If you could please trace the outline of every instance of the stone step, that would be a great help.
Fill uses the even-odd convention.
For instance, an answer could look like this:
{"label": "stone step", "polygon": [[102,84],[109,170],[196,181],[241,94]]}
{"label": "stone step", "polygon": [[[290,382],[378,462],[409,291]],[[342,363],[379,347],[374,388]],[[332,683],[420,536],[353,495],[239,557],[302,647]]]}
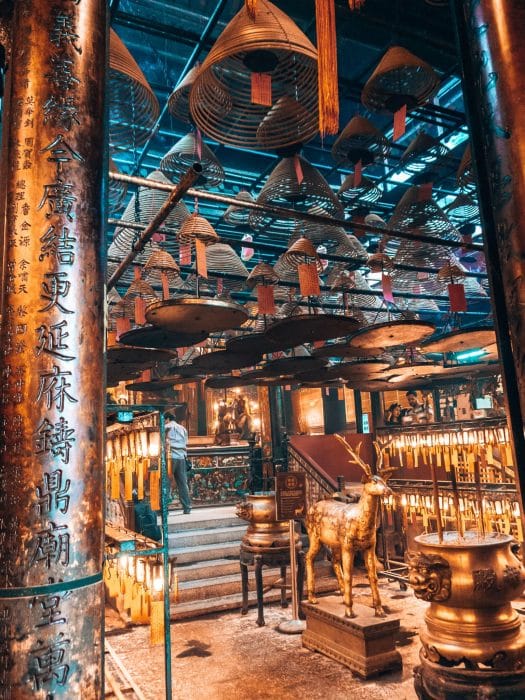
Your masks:
{"label": "stone step", "polygon": [[[197,529],[202,529],[225,528],[236,527],[246,522],[234,516],[227,516],[220,518],[208,518],[203,514],[202,519],[196,519],[200,516],[194,509],[191,514],[185,515],[179,512],[175,513],[170,513],[168,519],[168,529],[169,533],[179,532]],[[157,521],[160,527],[160,516]],[[248,524],[243,525],[246,528]]]}
{"label": "stone step", "polygon": [[237,550],[237,555],[229,558],[211,559],[207,561],[199,561],[192,563],[177,566],[177,573],[179,582],[193,581],[221,576],[225,576],[238,573],[240,574],[240,566],[238,552]]}
{"label": "stone step", "polygon": [[175,547],[171,541],[169,553],[176,557],[177,565],[199,562],[204,562],[217,559],[232,558],[238,561],[241,541],[239,540],[229,542],[181,547]]}
{"label": "stone step", "polygon": [[[170,615],[173,621],[193,618],[227,610],[240,610],[242,603],[241,592],[228,595],[192,600],[193,601],[180,602],[171,606]],[[331,593],[337,589],[337,583],[334,577],[322,577],[316,580],[316,593],[320,594],[325,593]],[[264,594],[264,602],[265,608],[268,604],[280,601],[280,589],[272,589]],[[255,590],[249,590],[248,603],[250,607],[256,606],[257,602]],[[291,591],[287,591],[287,599],[291,600]],[[290,613],[291,618],[291,610],[289,607]]]}
{"label": "stone step", "polygon": [[242,525],[227,527],[217,527],[202,529],[190,529],[169,534],[169,548],[174,550],[201,545],[208,545],[236,541],[240,541],[246,531],[246,527]]}

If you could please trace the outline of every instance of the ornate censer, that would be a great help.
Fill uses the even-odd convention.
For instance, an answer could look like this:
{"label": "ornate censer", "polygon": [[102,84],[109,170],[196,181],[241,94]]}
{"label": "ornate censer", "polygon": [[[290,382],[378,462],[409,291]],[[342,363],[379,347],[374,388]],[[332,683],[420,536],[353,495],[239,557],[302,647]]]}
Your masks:
{"label": "ornate censer", "polygon": [[[289,547],[290,540],[289,533],[289,520],[277,521],[275,494],[274,490],[248,495],[246,500],[236,505],[236,515],[249,522],[248,530],[242,539],[242,547],[257,548],[258,551],[277,548]],[[297,550],[301,548],[300,536],[296,533],[295,538]]]}
{"label": "ornate censer", "polygon": [[515,541],[511,536],[497,533],[481,534],[472,530],[459,537],[457,532],[444,532],[441,543],[436,532],[415,537],[419,552],[409,554],[409,582],[418,598],[430,602],[425,618],[426,627],[420,634],[422,645],[420,653],[421,665],[415,669],[415,688],[420,698],[442,700],[525,697],[525,639],[518,614],[511,604],[525,589],[525,570],[511,548]]}

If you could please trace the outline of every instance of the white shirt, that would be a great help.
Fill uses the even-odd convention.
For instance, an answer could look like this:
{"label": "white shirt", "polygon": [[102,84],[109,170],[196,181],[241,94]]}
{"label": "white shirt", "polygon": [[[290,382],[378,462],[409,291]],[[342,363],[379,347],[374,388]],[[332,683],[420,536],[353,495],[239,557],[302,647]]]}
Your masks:
{"label": "white shirt", "polygon": [[173,420],[168,420],[165,425],[166,435],[166,439],[171,456],[176,459],[185,459],[187,454],[187,449],[188,434],[186,428],[182,425]]}

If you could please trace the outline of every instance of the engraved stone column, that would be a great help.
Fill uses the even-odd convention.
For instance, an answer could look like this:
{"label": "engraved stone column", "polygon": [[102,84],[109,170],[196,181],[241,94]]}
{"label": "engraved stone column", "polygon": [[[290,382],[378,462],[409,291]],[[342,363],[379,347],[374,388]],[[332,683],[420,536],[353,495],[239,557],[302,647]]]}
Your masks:
{"label": "engraved stone column", "polygon": [[495,322],[506,390],[509,425],[512,432],[522,503],[525,492],[525,442],[524,438],[525,392],[525,123],[524,115],[525,99],[525,3],[521,0],[452,0],[451,7],[456,26],[464,79],[464,94],[471,135],[473,159],[477,174],[480,211],[484,228],[487,268],[491,284]]}
{"label": "engraved stone column", "polygon": [[17,0],[13,19],[9,111],[4,120],[4,136],[7,140],[6,263],[3,282],[4,310],[0,356],[0,698],[55,700],[59,698],[90,700],[102,697],[102,636],[103,604],[101,576],[103,548],[102,495],[103,468],[102,451],[104,390],[103,367],[103,278],[102,269],[104,131],[104,81],[106,62],[106,0]]}

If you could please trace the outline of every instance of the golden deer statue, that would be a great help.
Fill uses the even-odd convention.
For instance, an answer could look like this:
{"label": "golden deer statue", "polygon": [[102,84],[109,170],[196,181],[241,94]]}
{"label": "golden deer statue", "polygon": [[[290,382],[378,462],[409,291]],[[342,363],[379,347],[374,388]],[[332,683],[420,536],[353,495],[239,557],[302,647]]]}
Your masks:
{"label": "golden deer statue", "polygon": [[309,539],[309,549],[306,556],[307,590],[309,602],[315,605],[314,560],[323,544],[332,552],[332,563],[343,599],[346,617],[355,617],[352,608],[352,571],[355,552],[362,550],[371,589],[374,609],[377,617],[385,617],[379,594],[375,552],[377,521],[380,498],[391,493],[386,481],[394,469],[385,469],[381,471],[384,448],[377,442],[373,442],[377,455],[377,468],[378,474],[374,475],[369,465],[360,458],[360,442],[355,451],[341,435],[335,434],[336,438],[342,443],[351,457],[350,462],[359,465],[364,471],[364,482],[363,491],[358,503],[349,504],[333,500],[322,500],[310,507],[306,517],[306,527]]}

